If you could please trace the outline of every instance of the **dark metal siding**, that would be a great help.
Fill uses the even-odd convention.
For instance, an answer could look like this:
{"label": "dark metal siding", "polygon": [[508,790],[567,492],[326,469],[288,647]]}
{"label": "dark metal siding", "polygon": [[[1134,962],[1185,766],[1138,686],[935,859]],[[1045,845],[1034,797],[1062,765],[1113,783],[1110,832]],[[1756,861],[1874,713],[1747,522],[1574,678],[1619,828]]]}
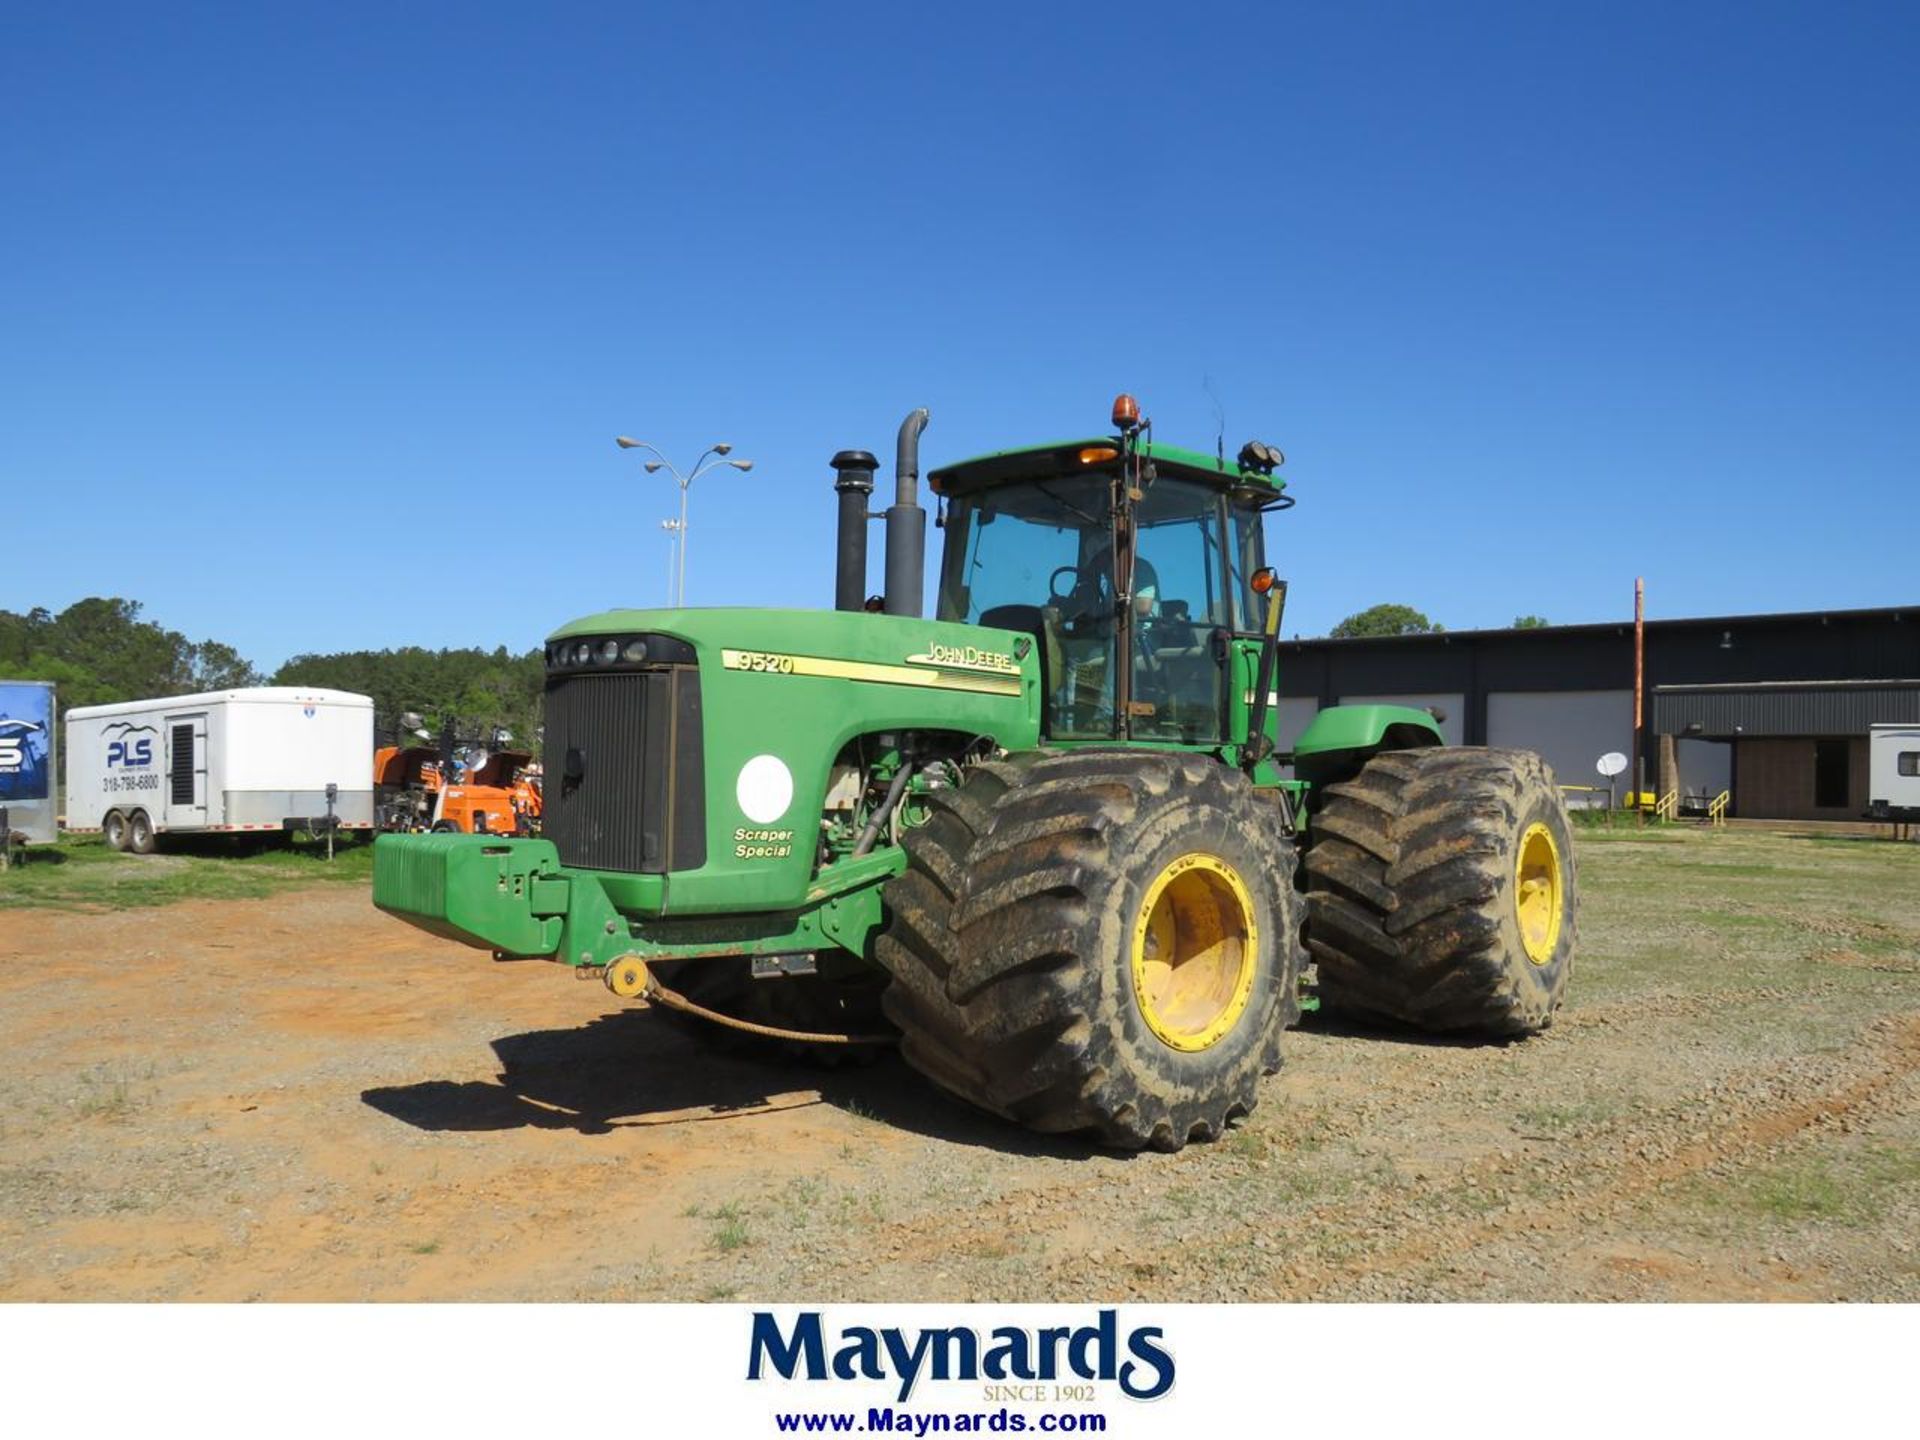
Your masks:
{"label": "dark metal siding", "polygon": [[[1289,641],[1280,648],[1278,690],[1283,697],[1312,697],[1324,708],[1344,694],[1459,693],[1467,696],[1462,730],[1466,744],[1486,743],[1486,697],[1492,692],[1630,689],[1633,682],[1633,626],[1622,622],[1522,630],[1465,631],[1384,639]],[[1651,692],[1655,687],[1795,681],[1906,680],[1920,675],[1920,606],[1894,609],[1651,621],[1646,626],[1646,681],[1649,691],[1645,756],[1650,773],[1656,763],[1657,747]]]}
{"label": "dark metal siding", "polygon": [[1872,724],[1920,720],[1920,681],[1911,684],[1829,685],[1812,684],[1738,687],[1674,687],[1662,689],[1653,696],[1651,729],[1656,733],[1722,739],[1735,737],[1828,737],[1865,736]]}
{"label": "dark metal siding", "polygon": [[564,675],[551,680],[546,691],[543,834],[554,842],[564,865],[652,874],[697,868],[705,863],[704,758],[699,674],[692,666],[636,672]]}

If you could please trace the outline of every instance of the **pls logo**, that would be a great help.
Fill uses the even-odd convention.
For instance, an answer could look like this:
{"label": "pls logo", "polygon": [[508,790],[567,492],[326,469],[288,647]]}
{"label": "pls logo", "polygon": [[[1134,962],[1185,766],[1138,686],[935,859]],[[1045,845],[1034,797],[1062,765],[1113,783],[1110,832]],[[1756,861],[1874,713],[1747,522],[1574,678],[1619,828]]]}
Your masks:
{"label": "pls logo", "polygon": [[1039,1328],[997,1327],[984,1336],[968,1326],[920,1329],[849,1327],[829,1333],[820,1311],[802,1311],[786,1332],[771,1312],[754,1313],[747,1379],[760,1380],[775,1375],[788,1380],[894,1381],[904,1402],[922,1379],[965,1381],[1047,1381],[1070,1377],[1088,1381],[1116,1382],[1124,1395],[1137,1400],[1155,1400],[1173,1388],[1176,1367],[1158,1326],[1134,1327],[1121,1337],[1116,1310],[1101,1309],[1093,1325]]}
{"label": "pls logo", "polygon": [[136,726],[124,723],[106,728],[104,734],[113,738],[108,741],[106,755],[108,768],[138,768],[152,764],[154,741],[157,731],[152,726]]}

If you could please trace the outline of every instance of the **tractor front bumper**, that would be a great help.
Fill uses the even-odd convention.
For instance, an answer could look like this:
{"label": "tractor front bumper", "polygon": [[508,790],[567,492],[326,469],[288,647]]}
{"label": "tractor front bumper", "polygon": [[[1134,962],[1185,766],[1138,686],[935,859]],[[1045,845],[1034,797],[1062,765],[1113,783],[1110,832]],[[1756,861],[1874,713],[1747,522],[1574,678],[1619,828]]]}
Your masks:
{"label": "tractor front bumper", "polygon": [[880,886],[900,869],[900,854],[893,850],[841,862],[823,870],[799,909],[678,917],[633,913],[617,908],[610,893],[632,878],[564,868],[552,841],[456,834],[382,835],[375,843],[373,898],[376,907],[431,933],[490,951],[500,958],[551,958],[576,967],[604,967],[625,956],[662,960],[809,954],[840,949],[867,959],[871,935],[881,923]]}

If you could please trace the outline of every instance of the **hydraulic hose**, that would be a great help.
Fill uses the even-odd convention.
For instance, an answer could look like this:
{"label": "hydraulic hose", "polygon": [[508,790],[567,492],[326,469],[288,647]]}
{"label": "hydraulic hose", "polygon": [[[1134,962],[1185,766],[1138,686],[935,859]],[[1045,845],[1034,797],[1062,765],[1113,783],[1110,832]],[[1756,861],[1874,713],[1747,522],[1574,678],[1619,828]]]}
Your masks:
{"label": "hydraulic hose", "polygon": [[864,855],[872,848],[882,827],[894,812],[910,778],[913,767],[910,761],[904,761],[892,781],[882,803],[869,819],[860,836],[852,853],[856,857]]}
{"label": "hydraulic hose", "polygon": [[841,1045],[893,1045],[898,1038],[890,1035],[870,1035],[799,1031],[759,1024],[711,1010],[662,985],[655,979],[641,998],[720,1025],[763,1037],[796,1042]]}

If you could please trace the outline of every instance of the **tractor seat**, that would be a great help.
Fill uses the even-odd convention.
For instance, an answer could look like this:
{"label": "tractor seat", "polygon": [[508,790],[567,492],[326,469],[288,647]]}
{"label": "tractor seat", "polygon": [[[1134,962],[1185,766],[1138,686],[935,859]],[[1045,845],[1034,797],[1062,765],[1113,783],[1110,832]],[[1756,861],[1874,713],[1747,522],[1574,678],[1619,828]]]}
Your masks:
{"label": "tractor seat", "polygon": [[1060,635],[1060,613],[1057,608],[1023,604],[1004,604],[982,611],[977,622],[980,626],[1030,634],[1037,642],[1041,667],[1043,692],[1051,693],[1064,663]]}

